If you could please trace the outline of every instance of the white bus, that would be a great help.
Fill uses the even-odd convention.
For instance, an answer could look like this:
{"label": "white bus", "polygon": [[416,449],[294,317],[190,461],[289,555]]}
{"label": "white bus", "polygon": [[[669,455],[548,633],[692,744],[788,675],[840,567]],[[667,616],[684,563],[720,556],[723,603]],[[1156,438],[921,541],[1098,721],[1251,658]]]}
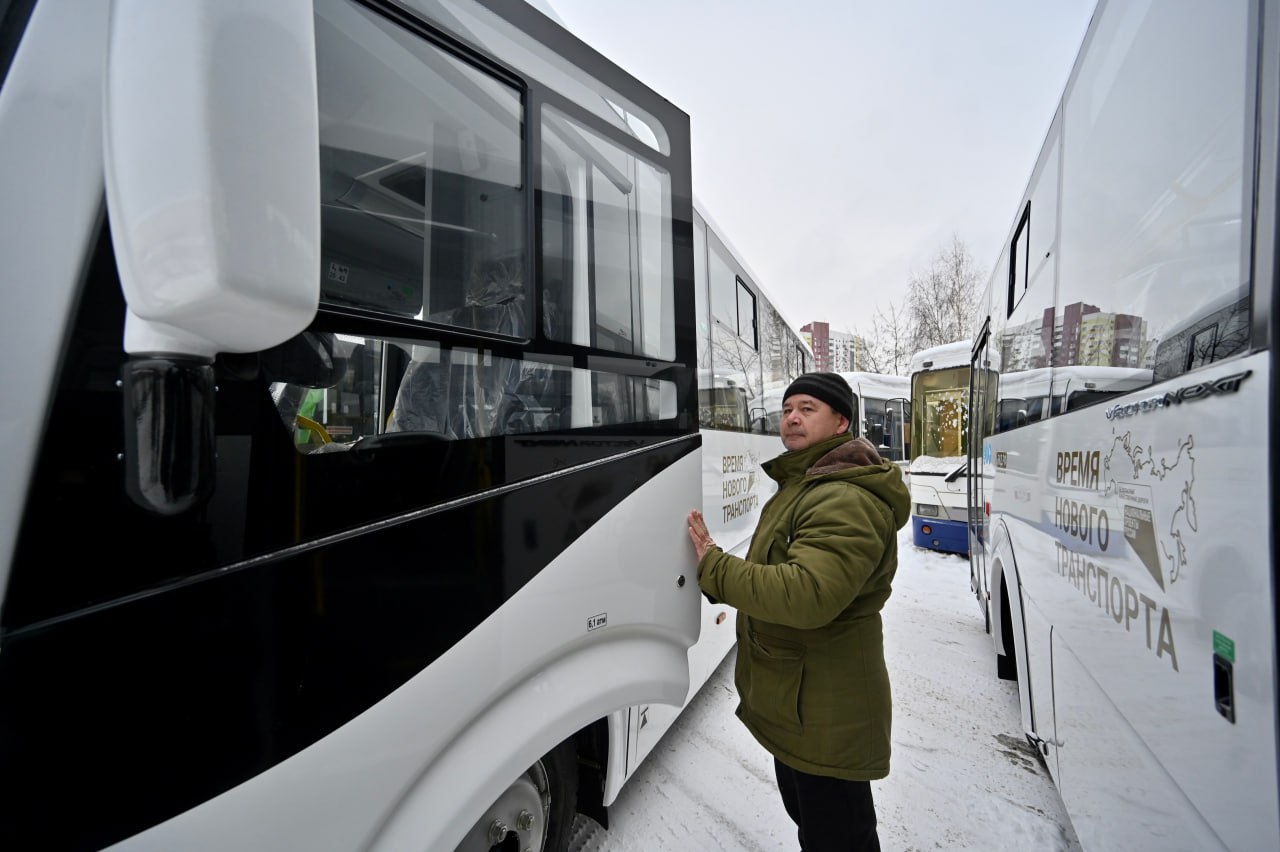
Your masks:
{"label": "white bus", "polygon": [[732,367],[756,393],[806,369],[809,354],[693,206],[687,116],[528,5],[460,0],[275,0],[267,4],[36,1],[0,5],[0,166],[9,206],[0,236],[8,302],[0,328],[12,354],[0,369],[8,404],[0,423],[0,849],[564,849],[577,811],[606,820],[606,808],[661,731],[733,643],[732,613],[699,595],[684,517],[698,501],[730,547],[766,495],[748,449],[778,439],[735,426],[700,430],[698,367]]}
{"label": "white bus", "polygon": [[968,487],[968,461],[966,457],[970,341],[964,340],[928,348],[913,355],[910,368],[912,440],[909,469],[912,506],[913,543],[917,546],[948,553],[966,554],[968,549],[967,497]]}
{"label": "white bus", "polygon": [[910,456],[910,378],[906,377],[857,371],[839,373],[849,383],[854,393],[856,414],[854,428],[855,433],[866,438],[876,445],[882,459],[899,464],[907,475]]}
{"label": "white bus", "polygon": [[1273,1],[1135,3],[1099,2],[983,298],[972,354],[970,580],[993,640],[999,675],[1018,680],[1023,726],[1056,783],[1084,849],[1280,849],[1280,800],[1277,789],[1277,622],[1273,319],[1276,291],[1280,9]]}

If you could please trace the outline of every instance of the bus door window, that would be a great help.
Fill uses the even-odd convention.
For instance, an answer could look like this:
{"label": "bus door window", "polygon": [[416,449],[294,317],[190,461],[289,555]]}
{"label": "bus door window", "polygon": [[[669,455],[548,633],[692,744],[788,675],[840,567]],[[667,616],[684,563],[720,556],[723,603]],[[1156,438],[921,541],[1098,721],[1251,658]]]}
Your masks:
{"label": "bus door window", "polygon": [[903,459],[908,460],[912,458],[912,441],[911,432],[913,419],[911,403],[908,399],[896,400],[900,405],[901,441]]}
{"label": "bus door window", "polygon": [[671,247],[666,237],[670,226],[670,175],[550,105],[541,106],[544,164],[554,163],[556,167],[542,169],[543,217],[561,216],[557,295],[554,300],[559,320],[548,332],[552,339],[619,352],[669,360],[675,357],[674,274]]}
{"label": "bus door window", "polygon": [[[669,360],[675,357],[674,272],[672,253],[667,235],[670,225],[670,175],[550,105],[542,105],[543,166],[540,177],[544,251],[552,258],[543,266],[547,292],[543,307],[544,333],[551,340],[633,355]],[[661,419],[668,407],[665,386],[639,377],[590,380],[583,375],[574,380],[569,390],[573,405],[557,418],[565,426],[587,426]]]}
{"label": "bus door window", "polygon": [[879,445],[881,454],[886,460],[899,461],[906,461],[909,457],[910,448],[906,436],[910,418],[908,401],[902,398],[884,401],[883,437]]}
{"label": "bus door window", "polygon": [[861,410],[863,415],[856,429],[857,433],[878,447],[882,443],[884,416],[883,401],[871,399],[854,393],[854,411]]}
{"label": "bus door window", "polygon": [[[885,460],[897,460],[892,451],[888,426],[889,411],[887,401],[863,396],[861,400],[864,417],[861,427],[864,437],[874,445]],[[855,410],[857,407],[857,400],[855,396]]]}

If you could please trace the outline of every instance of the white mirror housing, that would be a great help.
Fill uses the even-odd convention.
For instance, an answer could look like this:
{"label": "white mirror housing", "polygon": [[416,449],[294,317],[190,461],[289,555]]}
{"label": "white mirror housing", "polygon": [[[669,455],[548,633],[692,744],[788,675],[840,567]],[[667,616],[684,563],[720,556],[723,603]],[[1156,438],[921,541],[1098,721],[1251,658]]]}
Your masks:
{"label": "white mirror housing", "polygon": [[320,287],[319,139],[313,10],[310,0],[272,0],[266,3],[229,3],[224,0],[113,0],[104,99],[104,141],[107,209],[128,312],[124,347],[130,354],[184,354],[210,359],[218,352],[251,352],[277,345],[301,331],[315,317]]}
{"label": "white mirror housing", "polygon": [[127,311],[123,344],[130,356],[121,370],[124,436],[124,489],[139,506],[158,515],[177,515],[202,505],[213,492],[216,466],[214,357],[219,353],[257,352],[296,336],[315,318],[320,292],[319,133],[313,9],[310,0],[244,3],[221,0],[113,0],[104,95],[104,165],[108,218]]}

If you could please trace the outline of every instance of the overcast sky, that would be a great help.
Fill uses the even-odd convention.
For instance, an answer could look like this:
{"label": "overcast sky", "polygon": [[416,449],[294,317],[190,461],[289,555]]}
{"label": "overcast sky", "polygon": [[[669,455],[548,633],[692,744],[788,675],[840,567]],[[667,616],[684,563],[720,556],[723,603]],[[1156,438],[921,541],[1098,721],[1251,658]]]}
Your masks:
{"label": "overcast sky", "polygon": [[580,37],[691,116],[694,193],[794,328],[819,319],[838,331],[868,330],[876,308],[902,302],[911,273],[923,270],[954,233],[966,243],[985,282],[1009,228],[1096,3],[1092,0],[763,0],[549,0],[565,24]]}

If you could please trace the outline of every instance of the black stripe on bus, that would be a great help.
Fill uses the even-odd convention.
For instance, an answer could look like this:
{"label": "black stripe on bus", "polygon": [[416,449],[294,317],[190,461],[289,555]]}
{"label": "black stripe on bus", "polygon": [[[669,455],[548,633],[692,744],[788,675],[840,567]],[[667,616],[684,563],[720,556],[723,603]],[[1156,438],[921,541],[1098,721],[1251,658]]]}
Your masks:
{"label": "black stripe on bus", "polygon": [[612,461],[545,478],[486,500],[371,528],[367,534],[337,540],[237,571],[215,572],[200,580],[10,634],[0,654],[0,778],[0,849],[93,849],[126,838],[232,788],[325,737],[417,674],[469,632],[624,498],[698,445],[697,435]]}

